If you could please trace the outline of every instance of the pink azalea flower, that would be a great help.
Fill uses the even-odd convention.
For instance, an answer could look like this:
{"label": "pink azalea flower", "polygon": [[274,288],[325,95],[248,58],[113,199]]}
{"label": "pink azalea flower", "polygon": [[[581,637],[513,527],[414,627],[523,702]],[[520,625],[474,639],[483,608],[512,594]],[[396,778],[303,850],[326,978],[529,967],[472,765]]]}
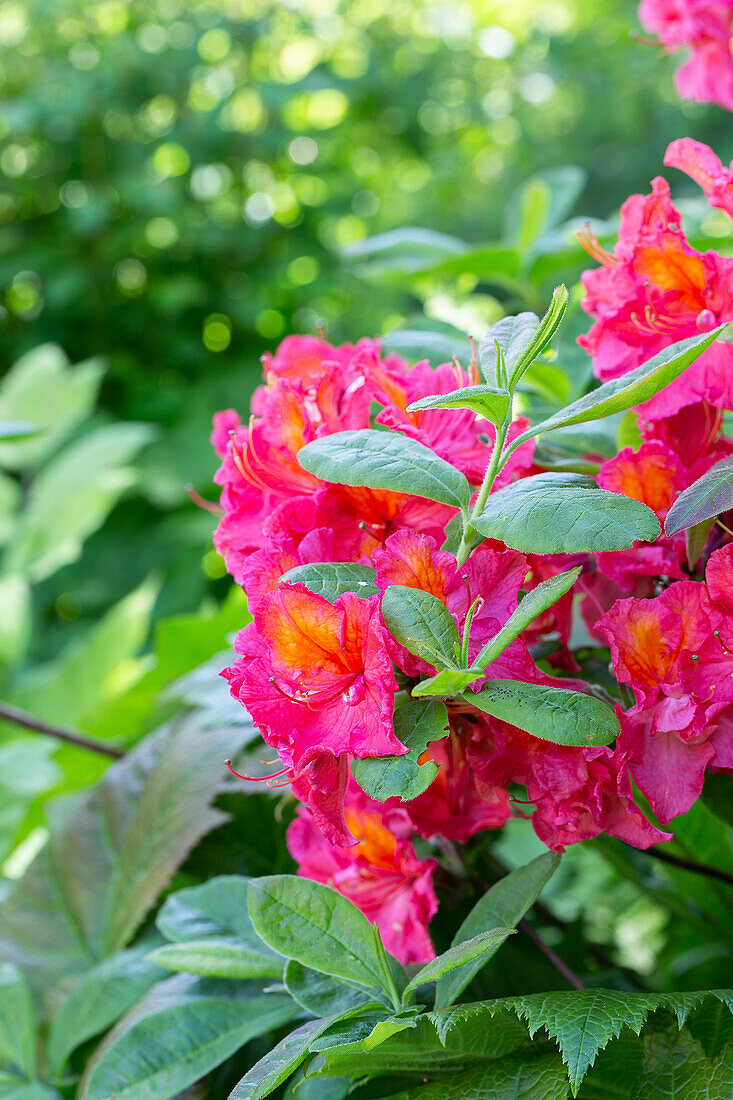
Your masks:
{"label": "pink azalea flower", "polygon": [[324,816],[330,823],[330,835],[345,844],[349,835],[343,823],[339,800],[329,804],[328,793],[346,781],[334,762],[351,755],[359,757],[400,754],[406,751],[393,732],[392,717],[396,685],[386,646],[387,634],[380,622],[378,597],[362,599],[348,592],[332,603],[302,586],[284,584],[259,600],[253,622],[239,634],[234,648],[241,657],[222,674],[230,683],[231,692],[248,710],[267,743],[276,750],[290,782],[297,779],[310,768],[304,780],[315,791]]}
{"label": "pink azalea flower", "polygon": [[642,0],[639,9],[640,22],[649,33],[657,34],[668,53],[686,47],[691,50],[691,55],[676,72],[676,86],[681,98],[716,104],[733,111],[733,60],[731,56],[731,28],[733,24],[733,2],[729,0]]}
{"label": "pink azalea flower", "polygon": [[[584,273],[581,279],[586,293],[582,306],[596,321],[579,343],[593,356],[596,376],[604,380],[621,376],[676,341],[708,331],[721,322],[733,318],[733,261],[711,250],[700,254],[689,245],[682,231],[680,215],[669,199],[669,185],[659,176],[653,182],[650,196],[632,195],[622,206],[618,243],[613,254],[603,250],[588,232],[582,242],[602,266]],[[727,343],[717,342],[695,361],[679,378],[641,407],[641,416],[652,421],[673,415],[688,405],[704,401],[718,408],[733,408],[733,349]]]}
{"label": "pink azalea flower", "polygon": [[[634,779],[648,798],[659,819],[665,823],[689,809],[701,792],[706,767],[733,769],[733,655],[720,637],[725,620],[722,611],[715,606],[704,583],[679,581],[651,600],[629,599],[618,601],[595,626],[610,645],[615,676],[634,690],[635,704],[627,711],[618,713],[623,728],[619,743],[628,752]],[[730,554],[727,548],[711,555],[712,576],[720,578],[721,554]]]}
{"label": "pink azalea flower", "polygon": [[665,165],[677,168],[686,173],[701,187],[710,205],[715,208],[723,210],[733,218],[733,170],[724,167],[720,159],[709,146],[690,138],[682,138],[674,141],[668,146],[664,159]]}
{"label": "pink azalea flower", "polygon": [[302,806],[288,830],[287,841],[290,852],[299,864],[298,874],[333,887],[355,904],[372,923],[378,924],[385,947],[404,964],[428,962],[435,954],[427,928],[439,905],[431,882],[438,861],[418,858],[410,841],[400,834],[409,829],[409,821],[398,822],[403,826],[396,833],[391,826],[399,819],[394,810],[385,816],[383,804],[372,801],[352,783],[347,794],[345,816],[356,843],[349,847],[340,847],[329,843],[318,829],[310,812]]}
{"label": "pink azalea flower", "polygon": [[537,835],[553,851],[561,851],[568,845],[597,836],[602,832],[615,836],[640,849],[671,838],[650,824],[635,804],[629,774],[627,753],[605,747],[577,748],[548,743],[503,723],[491,720],[491,736],[472,745],[468,760],[478,775],[479,788],[483,783],[505,785],[514,782],[526,785],[528,803],[533,804],[532,823]]}

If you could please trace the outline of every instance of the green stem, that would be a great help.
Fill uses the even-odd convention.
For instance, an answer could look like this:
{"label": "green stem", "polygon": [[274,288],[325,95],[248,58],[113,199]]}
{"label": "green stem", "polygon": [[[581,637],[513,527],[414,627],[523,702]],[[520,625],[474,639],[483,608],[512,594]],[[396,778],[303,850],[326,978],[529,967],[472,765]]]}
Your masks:
{"label": "green stem", "polygon": [[471,552],[471,539],[467,538],[467,533],[472,519],[481,514],[500,468],[507,427],[511,420],[511,403],[502,427],[497,428],[492,454],[475,503],[471,511],[468,521],[465,525],[460,545],[456,556],[458,565],[463,565]]}
{"label": "green stem", "polygon": [[402,1006],[401,999],[397,989],[386,952],[381,937],[378,926],[375,922],[372,926],[373,937],[379,965],[385,980],[385,990],[388,994],[392,1002],[395,1013],[400,1013]]}

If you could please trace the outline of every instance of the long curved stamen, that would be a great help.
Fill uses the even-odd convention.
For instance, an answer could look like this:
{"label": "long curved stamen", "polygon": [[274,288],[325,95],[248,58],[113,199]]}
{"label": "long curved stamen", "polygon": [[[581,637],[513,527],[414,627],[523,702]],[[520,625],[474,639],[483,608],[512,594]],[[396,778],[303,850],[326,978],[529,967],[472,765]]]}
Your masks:
{"label": "long curved stamen", "polygon": [[206,500],[197,492],[192,484],[188,483],[184,487],[187,495],[194,504],[203,509],[214,514],[221,515],[225,511],[222,507],[214,502]]}
{"label": "long curved stamen", "polygon": [[357,672],[351,675],[347,674],[336,683],[324,688],[305,691],[292,694],[282,688],[277,682],[274,676],[269,681],[278,693],[292,703],[305,706],[311,710],[333,701],[350,687],[361,673]]}
{"label": "long curved stamen", "polygon": [[284,768],[279,772],[269,776],[258,777],[239,773],[233,767],[230,759],[223,761],[226,768],[232,775],[244,781],[259,782],[264,782],[268,783],[272,780],[280,777],[288,773],[290,769]]}
{"label": "long curved stamen", "polygon": [[578,231],[576,235],[581,245],[588,254],[604,266],[609,267],[615,267],[618,263],[618,259],[610,252],[602,247],[596,237],[591,228],[590,223],[584,223],[582,230]]}
{"label": "long curved stamen", "polygon": [[229,432],[231,442],[232,454],[233,459],[238,470],[243,479],[255,488],[263,492],[267,492],[269,487],[264,481],[253,469],[245,448],[238,449],[235,430]]}

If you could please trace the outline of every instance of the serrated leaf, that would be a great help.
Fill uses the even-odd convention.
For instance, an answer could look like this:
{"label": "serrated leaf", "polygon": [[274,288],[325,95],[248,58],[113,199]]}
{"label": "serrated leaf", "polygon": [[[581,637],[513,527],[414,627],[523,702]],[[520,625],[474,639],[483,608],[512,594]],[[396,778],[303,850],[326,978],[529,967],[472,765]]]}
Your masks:
{"label": "serrated leaf", "polygon": [[690,486],[681,493],[670,509],[665,522],[665,534],[669,537],[681,531],[704,523],[733,508],[733,459],[727,458],[717,463]]}
{"label": "serrated leaf", "polygon": [[332,603],[345,592],[352,592],[361,597],[366,597],[376,594],[379,590],[374,583],[376,573],[374,569],[368,566],[356,563],[316,563],[296,566],[281,576],[281,582],[292,583],[302,583],[311,591],[323,596]]}
{"label": "serrated leaf", "polygon": [[163,945],[152,952],[148,957],[151,962],[169,971],[190,973],[206,977],[217,977],[233,979],[280,978],[285,960],[266,950],[258,952],[233,938],[219,939],[213,938]]}
{"label": "serrated leaf", "polygon": [[298,1009],[287,995],[266,993],[259,983],[203,982],[183,987],[177,1001],[141,1017],[134,1009],[131,1024],[124,1021],[110,1035],[95,1056],[81,1091],[81,1100],[161,1100],[167,1100],[208,1073],[251,1039],[284,1025],[296,1015]]}
{"label": "serrated leaf", "polygon": [[464,475],[455,467],[437,456],[431,449],[399,432],[358,429],[331,434],[306,444],[298,453],[298,459],[303,468],[325,481],[394,491],[422,497],[461,509],[468,508],[471,489]]}
{"label": "serrated leaf", "polygon": [[470,939],[461,941],[425,965],[411,980],[406,988],[405,993],[412,991],[423,983],[437,981],[462,966],[472,964],[478,969],[483,965],[508,936],[515,934],[515,930],[510,928],[496,928],[483,932]]}
{"label": "serrated leaf", "polygon": [[513,451],[529,439],[555,429],[611,415],[644,403],[673,381],[705,351],[724,330],[727,326],[720,326],[713,331],[675,343],[664,349],[647,362],[617,378],[605,383],[544,420],[532,426],[513,440],[509,451]]}
{"label": "serrated leaf", "polygon": [[494,324],[480,344],[479,358],[482,376],[487,384],[492,387],[502,387],[502,382],[499,376],[499,365],[497,353],[497,343],[503,358],[504,364],[509,373],[513,372],[523,353],[531,343],[539,328],[540,321],[536,314],[528,311],[512,316],[507,316]]}
{"label": "serrated leaf", "polygon": [[629,548],[637,541],[654,541],[662,531],[656,515],[645,505],[622,494],[600,489],[591,478],[580,474],[544,473],[517,481],[490,495],[481,515],[470,522],[482,536],[502,541],[509,547],[525,553],[553,554],[608,551]]}
{"label": "serrated leaf", "polygon": [[443,703],[435,700],[425,702],[411,699],[395,711],[394,720],[395,735],[408,749],[408,753],[400,756],[366,758],[354,761],[353,768],[354,777],[365,792],[374,800],[383,801],[391,797],[400,797],[404,802],[417,797],[425,791],[437,774],[438,767],[433,760],[419,765],[418,758],[430,744],[445,737],[449,731],[447,711]]}
{"label": "serrated leaf", "polygon": [[[535,902],[560,863],[560,855],[548,852],[511,872],[492,886],[478,901],[461,925],[453,938],[452,945],[456,946],[493,927],[514,927],[525,915]],[[469,963],[441,979],[436,988],[436,1009],[442,1009],[452,1004],[470,982],[478,971],[489,959],[485,959],[475,963]]]}
{"label": "serrated leaf", "polygon": [[407,406],[407,413],[433,409],[469,409],[484,417],[497,426],[504,422],[512,398],[507,390],[497,388],[492,385],[474,385],[447,393],[424,398]]}
{"label": "serrated leaf", "polygon": [[29,1078],[35,1077],[35,1049],[37,1034],[35,1013],[29,988],[24,976],[18,967],[11,963],[0,963],[0,1060],[9,1062]]}
{"label": "serrated leaf", "polygon": [[291,875],[278,875],[250,880],[248,891],[249,912],[256,931],[268,945],[288,958],[292,958],[313,969],[369,987],[383,987],[384,981],[377,956],[370,924],[360,911],[347,899],[329,887],[310,880]]}
{"label": "serrated leaf", "polygon": [[462,697],[464,701],[499,719],[524,730],[534,736],[557,744],[576,746],[597,746],[609,744],[620,732],[619,722],[612,708],[606,703],[592,696],[561,688],[512,680],[488,680],[478,692],[470,692]]}
{"label": "serrated leaf", "polygon": [[655,1031],[643,1037],[642,1071],[636,1082],[636,1095],[647,1100],[729,1100],[733,1092],[733,1062],[729,1062],[729,1076],[728,1087],[723,1093],[712,1087],[714,1070],[700,1043],[696,1042],[687,1031],[680,1031],[673,1026],[661,1031]]}
{"label": "serrated leaf", "polygon": [[237,731],[202,730],[195,724],[182,719],[156,731],[107,771],[100,782],[67,814],[21,880],[12,886],[0,910],[0,957],[16,962],[34,984],[44,990],[68,975],[77,974],[126,946],[177,866],[204,834],[223,822],[225,816],[211,805],[221,786],[222,760],[238,749]]}
{"label": "serrated leaf", "polygon": [[473,662],[474,667],[484,669],[498,657],[524,629],[528,627],[539,615],[552,606],[571,589],[580,574],[582,567],[577,568],[558,574],[544,581],[528,592],[502,628],[484,647]]}
{"label": "serrated leaf", "polygon": [[341,1016],[335,1015],[328,1018],[310,1021],[293,1031],[277,1044],[270,1052],[257,1062],[237,1084],[229,1096],[229,1100],[261,1100],[268,1095],[291,1075],[304,1060],[313,1041],[337,1021]]}
{"label": "serrated leaf", "polygon": [[384,593],[382,600],[382,613],[386,626],[395,639],[412,653],[433,665],[438,658],[450,665],[456,661],[456,650],[460,651],[460,638],[455,621],[443,602],[430,593],[420,589],[391,583]]}
{"label": "serrated leaf", "polygon": [[512,1055],[486,1062],[480,1066],[447,1076],[442,1076],[427,1084],[414,1086],[390,1095],[386,1100],[566,1100],[568,1093],[567,1078],[562,1065],[556,1055],[528,1053],[521,1055]]}
{"label": "serrated leaf", "polygon": [[148,948],[140,945],[114,955],[93,967],[78,980],[53,1016],[48,1039],[47,1058],[51,1072],[56,1075],[61,1073],[70,1054],[83,1043],[104,1031],[125,1013],[158,981],[167,976],[165,972],[145,958]]}

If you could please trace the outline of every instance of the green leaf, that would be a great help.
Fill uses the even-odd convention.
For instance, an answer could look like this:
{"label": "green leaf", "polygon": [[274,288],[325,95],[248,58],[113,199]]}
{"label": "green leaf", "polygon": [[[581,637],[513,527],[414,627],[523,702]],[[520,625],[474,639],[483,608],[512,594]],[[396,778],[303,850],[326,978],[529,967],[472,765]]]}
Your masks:
{"label": "green leaf", "polygon": [[511,374],[525,351],[531,344],[539,328],[540,321],[536,314],[528,311],[512,316],[508,316],[493,325],[480,344],[479,357],[482,376],[489,387],[501,387],[503,383],[499,376],[500,374],[497,352],[497,343],[507,371]]}
{"label": "green leaf", "polygon": [[166,1100],[200,1079],[252,1039],[289,1022],[299,1010],[289,996],[266,992],[259,983],[198,982],[172,987],[177,993],[174,1003],[161,1006],[153,998],[151,1011],[138,1007],[110,1033],[90,1065],[80,1093],[81,1100]]}
{"label": "green leaf", "polygon": [[247,905],[247,890],[250,879],[244,876],[220,875],[212,878],[201,885],[178,890],[166,899],[156,919],[157,927],[167,939],[179,943],[202,940],[206,937],[211,937],[219,940],[233,938],[250,949],[279,962],[281,973],[284,959],[265,945],[255,931],[250,918]]}
{"label": "green leaf", "polygon": [[529,624],[570,590],[580,574],[582,567],[577,568],[558,574],[542,582],[526,594],[519,605],[498,633],[487,643],[473,662],[474,667],[484,669],[493,662]]}
{"label": "green leaf", "polygon": [[419,589],[392,583],[385,591],[382,600],[382,613],[386,626],[395,639],[412,653],[433,665],[440,660],[449,665],[453,664],[460,649],[460,637],[453,617],[443,602],[430,593]]}
{"label": "green leaf", "polygon": [[402,1015],[391,1017],[377,1022],[369,1034],[362,1041],[362,1047],[368,1053],[375,1049],[394,1035],[408,1029],[414,1029],[417,1025],[417,1018],[413,1015],[407,1016]]}
{"label": "green leaf", "polygon": [[433,760],[419,765],[418,758],[430,744],[445,737],[449,732],[447,711],[443,703],[434,700],[426,702],[410,699],[395,711],[394,720],[395,735],[408,749],[408,753],[401,756],[372,757],[354,761],[353,773],[357,782],[370,797],[378,801],[383,801],[391,797],[398,797],[405,801],[415,798],[425,791],[437,774],[438,766]]}
{"label": "green leaf", "polygon": [[0,442],[5,442],[16,439],[22,439],[39,434],[40,429],[35,425],[27,421],[15,420],[17,421],[10,421],[0,422]]}
{"label": "green leaf", "polygon": [[562,1065],[557,1057],[543,1053],[538,1055],[530,1052],[522,1055],[512,1055],[487,1062],[477,1067],[437,1078],[428,1084],[411,1087],[389,1096],[385,1100],[566,1100],[568,1095],[567,1078]]}
{"label": "green leaf", "polygon": [[595,746],[609,744],[619,733],[620,727],[614,711],[608,704],[593,696],[566,689],[512,680],[488,680],[479,692],[463,695],[463,700],[490,715],[526,731],[534,736],[557,744],[576,746]]}
{"label": "green leaf", "polygon": [[647,1100],[729,1100],[733,1092],[733,1059],[724,1057],[715,1064],[707,1057],[703,1048],[685,1029],[681,1031],[672,1026],[662,1031],[656,1031],[644,1036],[643,1045],[642,1070],[636,1085],[636,1095]]}
{"label": "green leaf", "polygon": [[622,412],[647,401],[675,379],[705,351],[724,330],[726,326],[720,326],[711,332],[687,339],[669,346],[645,363],[623,375],[604,384],[519,435],[511,444],[512,451],[527,440],[545,432]]}
{"label": "green leaf", "polygon": [[355,563],[319,563],[295,566],[281,577],[281,581],[293,584],[302,583],[311,591],[324,597],[332,603],[345,592],[351,592],[361,597],[366,597],[376,594],[379,590],[374,583],[375,570],[368,566]]}
{"label": "green leaf", "polygon": [[425,679],[417,683],[412,689],[412,697],[417,698],[438,696],[443,697],[452,697],[461,693],[478,678],[484,676],[484,669],[480,667],[476,667],[466,670],[442,669],[434,676]]}
{"label": "green leaf", "polygon": [[251,880],[248,889],[249,912],[256,931],[269,946],[282,954],[318,971],[371,987],[383,988],[383,978],[376,953],[370,924],[360,911],[347,899],[329,887],[310,880],[291,875],[277,875]]}
{"label": "green leaf", "polygon": [[318,1017],[339,1016],[345,1011],[357,1008],[380,1007],[379,1003],[361,987],[304,966],[295,960],[291,959],[286,963],[283,980],[286,988],[295,1001],[308,1012]]}
{"label": "green leaf", "polygon": [[[493,927],[515,927],[535,902],[561,862],[558,854],[547,852],[525,865],[514,870],[492,886],[479,900],[463,922],[453,938],[452,945],[457,946]],[[476,963],[470,963],[439,980],[436,990],[436,1009],[445,1008],[453,1003],[488,959],[484,959]]]}
{"label": "green leaf", "polygon": [[554,289],[551,303],[530,343],[519,357],[514,367],[510,372],[508,387],[513,392],[526,371],[534,361],[549,345],[562,322],[566,312],[569,298],[568,291],[563,284]]}
{"label": "green leaf", "polygon": [[145,958],[148,948],[143,944],[114,955],[93,967],[78,980],[53,1016],[48,1039],[47,1058],[50,1070],[55,1076],[61,1073],[70,1054],[83,1043],[104,1031],[125,1013],[159,980],[166,977],[165,972]]}
{"label": "green leaf", "polygon": [[515,934],[515,930],[510,928],[495,928],[481,933],[470,939],[462,941],[428,963],[413,977],[406,988],[405,993],[412,991],[422,984],[439,980],[464,965],[474,964],[477,971],[509,936]]}
{"label": "green leaf", "polygon": [[231,1092],[228,1100],[261,1100],[268,1095],[291,1075],[304,1060],[312,1042],[342,1017],[335,1015],[324,1019],[309,1021],[290,1033],[248,1071]]}
{"label": "green leaf", "polygon": [[468,507],[471,490],[466,478],[457,468],[437,456],[431,449],[399,432],[360,429],[341,432],[315,440],[305,445],[298,453],[298,460],[305,469],[323,480],[348,485],[390,490],[422,497],[461,509]]}
{"label": "green leaf", "polygon": [[705,777],[704,785],[701,797],[706,808],[721,822],[733,829],[733,777],[729,774],[716,774],[709,771]]}
{"label": "green leaf", "polygon": [[27,1077],[32,1079],[36,1076],[35,1065],[35,1048],[37,1037],[36,1019],[30,992],[26,980],[18,967],[10,963],[0,963],[0,1056],[3,1061],[7,1060]]}
{"label": "green leaf", "polygon": [[490,385],[470,386],[443,394],[426,397],[408,406],[406,412],[415,412],[432,409],[470,409],[496,425],[504,423],[512,397],[507,390]]}
{"label": "green leaf", "polygon": [[694,570],[706,546],[710,533],[714,524],[714,520],[710,519],[687,529],[685,533],[686,551],[687,564],[690,571]]}
{"label": "green leaf", "polygon": [[591,478],[581,474],[545,473],[517,481],[491,494],[481,515],[471,521],[473,527],[483,536],[503,541],[508,547],[527,553],[549,554],[611,551],[631,547],[637,541],[654,541],[661,531],[656,515],[645,505],[622,494],[601,490]]}
{"label": "green leaf", "polygon": [[150,961],[169,971],[190,973],[206,977],[217,977],[233,979],[258,978],[280,978],[285,960],[268,951],[254,951],[234,938],[217,939],[211,938],[163,945],[152,952],[148,957]]}
{"label": "green leaf", "polygon": [[690,486],[681,493],[670,509],[665,522],[665,534],[670,537],[679,532],[713,519],[719,515],[733,508],[733,459],[727,458],[717,463]]}
{"label": "green leaf", "polygon": [[127,945],[174,870],[203,835],[226,819],[212,804],[222,785],[222,759],[238,750],[240,733],[231,729],[202,731],[196,724],[182,719],[155,732],[107,770],[99,784],[86,794],[65,817],[21,880],[12,885],[0,910],[0,957],[16,962],[41,990],[69,975],[79,974]]}
{"label": "green leaf", "polygon": [[130,464],[144,445],[154,437],[155,428],[148,424],[128,422],[103,427],[67,446],[59,456],[48,461],[31,485],[25,509],[20,514],[5,568],[9,572],[22,573],[37,583],[79,557],[84,541],[100,527],[121,495],[135,483],[138,475]]}

